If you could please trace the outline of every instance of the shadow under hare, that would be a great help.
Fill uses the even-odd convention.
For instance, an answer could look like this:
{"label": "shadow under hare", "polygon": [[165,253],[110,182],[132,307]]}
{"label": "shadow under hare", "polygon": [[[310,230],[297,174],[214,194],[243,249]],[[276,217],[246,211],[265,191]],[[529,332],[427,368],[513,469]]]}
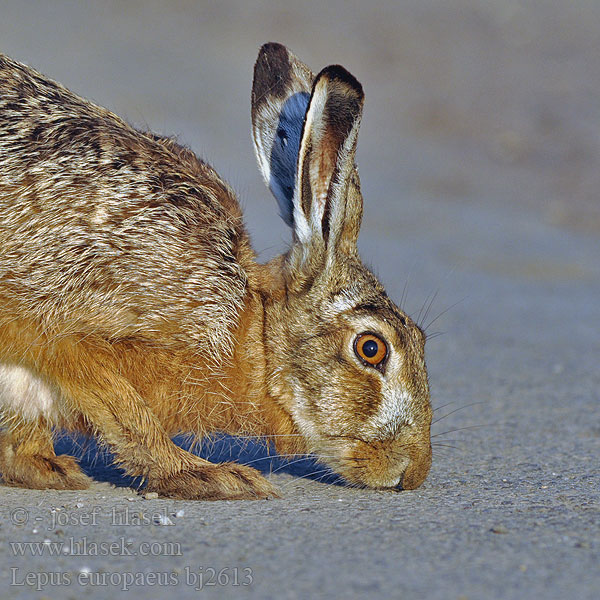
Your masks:
{"label": "shadow under hare", "polygon": [[215,431],[271,439],[280,453],[313,453],[354,486],[413,489],[423,483],[431,464],[430,426],[432,417],[424,355],[425,334],[388,297],[378,280],[361,262],[356,246],[362,215],[362,198],[354,157],[363,103],[362,86],[342,66],[328,66],[316,76],[283,46],[272,42],[262,47],[255,66],[252,96],[252,127],[259,167],[294,235],[288,252],[266,264],[257,264],[234,192],[209,165],[172,140],[134,129],[112,113],[82,99],[28,67],[0,55],[0,426],[0,472],[5,484],[32,488],[83,489],[90,483],[72,457],[54,454],[53,432],[64,428],[96,436],[114,452],[116,463],[130,475],[143,477],[149,490],[166,497],[193,499],[249,499],[278,495],[273,485],[253,468],[235,463],[213,464],[179,448],[170,436],[189,431],[200,437]]}

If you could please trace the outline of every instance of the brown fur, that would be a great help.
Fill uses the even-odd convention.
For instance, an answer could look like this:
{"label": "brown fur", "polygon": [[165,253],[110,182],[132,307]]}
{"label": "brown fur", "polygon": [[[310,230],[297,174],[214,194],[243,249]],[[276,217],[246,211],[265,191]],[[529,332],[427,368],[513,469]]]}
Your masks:
{"label": "brown fur", "polygon": [[[272,438],[281,453],[317,452],[351,482],[378,487],[404,476],[403,487],[417,487],[426,476],[430,462],[429,427],[431,419],[421,331],[390,302],[380,284],[362,264],[355,250],[363,204],[353,159],[362,102],[360,84],[340,67],[330,67],[317,77],[325,91],[313,90],[314,103],[325,93],[324,125],[315,137],[306,131],[298,164],[318,164],[317,186],[320,206],[309,183],[300,204],[320,217],[311,240],[296,226],[291,252],[265,265],[257,265],[234,193],[212,168],[172,140],[134,130],[115,115],[80,98],[27,67],[0,55],[0,387],[0,425],[0,471],[6,483],[35,488],[82,489],[88,481],[72,458],[53,454],[52,429],[82,430],[101,437],[128,474],[145,477],[149,489],[170,497],[195,499],[260,498],[277,494],[271,484],[252,468],[230,463],[215,465],[178,448],[169,437],[187,431],[200,437],[214,431]],[[409,433],[403,425],[370,441],[363,424],[379,410],[384,383],[376,372],[359,364],[348,354],[361,309],[331,313],[332,302],[345,295],[383,326],[392,345],[404,358],[397,382],[416,399]],[[312,73],[282,46],[266,45],[257,60],[253,107],[254,131],[291,89],[305,89],[313,83]],[[279,72],[276,86],[268,80]]]}

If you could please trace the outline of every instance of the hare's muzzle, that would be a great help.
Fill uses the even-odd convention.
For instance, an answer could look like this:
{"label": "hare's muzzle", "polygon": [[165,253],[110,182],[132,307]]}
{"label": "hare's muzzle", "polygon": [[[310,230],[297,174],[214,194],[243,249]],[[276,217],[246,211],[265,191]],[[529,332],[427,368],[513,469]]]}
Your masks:
{"label": "hare's muzzle", "polygon": [[403,490],[417,489],[425,480],[431,467],[432,457],[431,447],[418,451],[412,456],[399,484]]}
{"label": "hare's muzzle", "polygon": [[340,454],[340,461],[335,461],[334,469],[350,483],[376,489],[391,488],[408,490],[418,488],[425,480],[430,470],[432,453],[429,439],[423,442],[411,443],[401,439],[378,441],[365,441],[354,438],[345,442]]}

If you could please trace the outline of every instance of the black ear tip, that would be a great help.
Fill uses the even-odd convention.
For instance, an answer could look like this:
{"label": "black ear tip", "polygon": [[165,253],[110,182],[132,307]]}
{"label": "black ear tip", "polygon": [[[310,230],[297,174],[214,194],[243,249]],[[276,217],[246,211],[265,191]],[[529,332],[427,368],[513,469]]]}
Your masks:
{"label": "black ear tip", "polygon": [[270,42],[263,45],[260,49],[254,69],[253,91],[252,100],[253,105],[262,101],[266,101],[267,97],[284,97],[287,91],[287,86],[289,82],[291,69],[289,52],[286,47],[281,44],[274,42]]}
{"label": "black ear tip", "polygon": [[276,42],[268,42],[263,44],[260,49],[259,54],[274,52],[287,51],[284,45],[280,43]]}
{"label": "black ear tip", "polygon": [[352,89],[357,96],[362,100],[364,97],[364,92],[361,84],[350,72],[340,65],[335,64],[325,67],[317,76],[315,81],[319,81],[323,76],[333,82],[339,82]]}
{"label": "black ear tip", "polygon": [[271,70],[278,67],[278,65],[284,64],[288,64],[289,60],[289,52],[285,46],[276,42],[268,42],[261,46],[256,63],[257,68],[259,65]]}

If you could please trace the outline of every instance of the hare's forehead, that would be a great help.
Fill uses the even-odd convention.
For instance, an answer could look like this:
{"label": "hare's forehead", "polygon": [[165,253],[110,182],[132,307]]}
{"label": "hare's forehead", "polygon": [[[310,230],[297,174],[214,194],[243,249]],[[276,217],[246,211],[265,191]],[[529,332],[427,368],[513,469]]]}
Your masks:
{"label": "hare's forehead", "polygon": [[406,315],[391,303],[385,295],[374,292],[366,293],[362,290],[349,289],[333,295],[327,305],[326,309],[332,318],[342,318],[352,327],[358,329],[372,329],[394,337],[398,333],[398,329],[406,324]]}

